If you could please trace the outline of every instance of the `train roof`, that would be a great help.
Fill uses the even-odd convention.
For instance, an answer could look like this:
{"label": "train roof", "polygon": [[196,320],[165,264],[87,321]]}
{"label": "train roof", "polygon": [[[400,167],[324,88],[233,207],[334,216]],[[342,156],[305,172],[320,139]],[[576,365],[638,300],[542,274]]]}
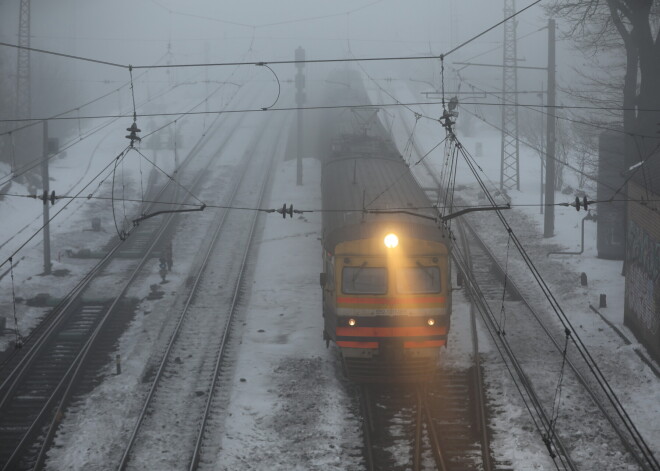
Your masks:
{"label": "train roof", "polygon": [[332,252],[339,242],[380,236],[383,231],[396,230],[399,235],[434,241],[446,241],[447,233],[436,221],[408,214],[394,213],[375,214],[362,212],[363,207],[370,210],[405,210],[434,219],[437,215],[436,209],[418,209],[430,208],[432,204],[411,173],[409,167],[390,141],[378,136],[371,136],[366,134],[344,135],[332,142],[332,149],[325,158],[322,173],[323,215],[323,246]]}

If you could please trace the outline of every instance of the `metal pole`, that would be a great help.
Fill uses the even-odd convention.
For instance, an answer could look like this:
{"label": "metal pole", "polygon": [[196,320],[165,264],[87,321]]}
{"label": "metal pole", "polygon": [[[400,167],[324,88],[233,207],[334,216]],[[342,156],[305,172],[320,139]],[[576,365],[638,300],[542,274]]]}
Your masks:
{"label": "metal pole", "polygon": [[[544,156],[542,151],[540,157],[540,214],[544,214],[544,205],[543,207],[544,199],[544,189],[543,185],[544,179]],[[543,114],[541,114],[541,148],[543,151],[543,140],[545,136],[544,127],[545,123]],[[541,82],[541,91],[540,95],[541,107],[543,107],[544,103],[544,95],[545,91],[543,82]]]}
{"label": "metal pole", "polygon": [[297,113],[297,163],[296,169],[297,178],[296,180],[299,187],[303,184],[302,148],[303,122],[302,107],[305,103],[306,99],[304,91],[305,85],[305,77],[303,73],[305,56],[305,51],[302,47],[298,47],[295,51],[295,56],[297,72],[295,77],[296,91],[296,104],[298,108]]}
{"label": "metal pole", "polygon": [[43,216],[44,258],[44,274],[47,275],[51,274],[50,234],[49,227],[49,207],[48,203],[49,187],[48,148],[48,127],[47,120],[43,120],[43,155],[41,169],[42,170],[43,202]]}
{"label": "metal pole", "polygon": [[555,76],[556,71],[555,60],[555,19],[550,19],[548,23],[548,97],[547,104],[548,108],[547,129],[546,162],[546,175],[545,202],[547,206],[544,216],[544,237],[552,237],[554,234],[554,213],[555,171],[555,98],[556,89]]}
{"label": "metal pole", "polygon": [[299,186],[303,184],[303,178],[302,155],[302,134],[303,130],[302,115],[302,103],[299,103],[297,113],[297,171],[297,185]]}

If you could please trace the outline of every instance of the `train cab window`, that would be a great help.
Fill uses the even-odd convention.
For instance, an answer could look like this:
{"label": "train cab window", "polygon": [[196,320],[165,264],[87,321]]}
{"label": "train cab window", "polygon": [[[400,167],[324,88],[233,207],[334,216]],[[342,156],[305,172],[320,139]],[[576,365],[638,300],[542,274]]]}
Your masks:
{"label": "train cab window", "polygon": [[440,271],[437,266],[431,266],[427,267],[421,265],[417,267],[401,268],[397,270],[396,280],[397,290],[399,293],[412,294],[437,293],[441,292]]}
{"label": "train cab window", "polygon": [[363,265],[358,267],[344,267],[342,271],[342,292],[348,294],[387,294],[387,272],[386,268],[380,267],[367,267]]}

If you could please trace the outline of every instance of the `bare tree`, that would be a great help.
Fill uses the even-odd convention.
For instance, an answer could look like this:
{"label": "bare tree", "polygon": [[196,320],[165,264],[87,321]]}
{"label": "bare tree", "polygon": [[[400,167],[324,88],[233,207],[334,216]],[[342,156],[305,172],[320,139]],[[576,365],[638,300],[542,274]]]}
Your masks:
{"label": "bare tree", "polygon": [[555,0],[549,11],[569,21],[572,26],[571,34],[595,50],[620,44],[625,52],[625,73],[623,82],[622,113],[623,128],[627,136],[626,143],[626,158],[628,164],[636,162],[653,151],[658,144],[658,124],[660,120],[660,32],[658,25],[660,9],[660,0]]}

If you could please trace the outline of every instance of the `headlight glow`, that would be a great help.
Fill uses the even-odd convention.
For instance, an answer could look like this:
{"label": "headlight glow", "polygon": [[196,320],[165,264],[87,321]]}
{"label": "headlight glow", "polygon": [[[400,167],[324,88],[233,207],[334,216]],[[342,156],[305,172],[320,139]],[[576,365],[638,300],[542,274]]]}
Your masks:
{"label": "headlight glow", "polygon": [[386,235],[384,239],[384,243],[387,248],[394,248],[398,246],[399,241],[398,237],[394,234],[390,233]]}
{"label": "headlight glow", "polygon": [[427,321],[427,323],[429,326],[433,326],[435,323],[435,319],[431,318],[430,317]]}
{"label": "headlight glow", "polygon": [[355,326],[356,324],[356,320],[354,318],[350,318],[348,321],[349,326]]}

